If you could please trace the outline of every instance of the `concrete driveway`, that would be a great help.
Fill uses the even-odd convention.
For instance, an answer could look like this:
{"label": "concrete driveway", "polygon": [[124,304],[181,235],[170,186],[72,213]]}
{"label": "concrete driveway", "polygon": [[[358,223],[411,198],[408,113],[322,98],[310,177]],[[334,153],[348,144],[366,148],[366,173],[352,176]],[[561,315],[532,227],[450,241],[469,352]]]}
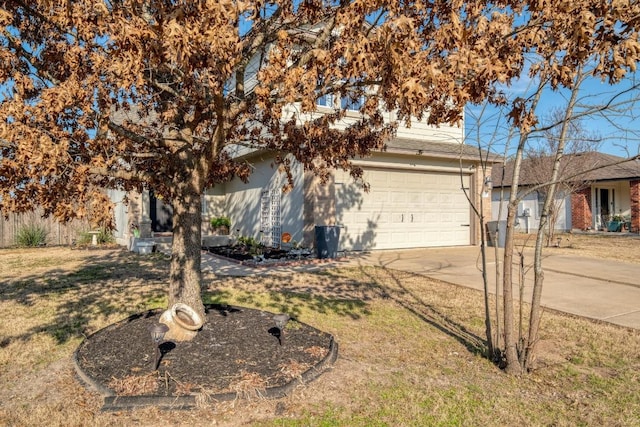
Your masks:
{"label": "concrete driveway", "polygon": [[[563,255],[549,255],[548,250],[542,263],[545,274],[542,298],[542,305],[547,308],[632,328],[640,329],[640,265],[614,261]],[[344,266],[373,265],[421,274],[451,283],[482,290],[480,247],[450,247],[403,250],[377,251],[351,254],[344,258],[306,265],[260,268],[246,267],[203,252],[203,270],[210,270],[222,275],[239,276],[253,276],[280,272],[286,274]],[[490,289],[495,289],[494,248],[487,248]],[[533,283],[533,271],[529,271],[525,278],[525,291],[529,302]],[[525,262],[530,265],[533,260],[533,252],[527,252]],[[499,261],[503,257],[500,250]]]}
{"label": "concrete driveway", "polygon": [[[542,306],[560,311],[636,329],[640,329],[640,264],[632,264],[616,261],[588,258],[566,255],[545,254],[543,265],[545,276],[542,298]],[[424,275],[448,282],[481,290],[482,286],[480,248],[476,247],[452,247],[386,251],[379,251],[353,256],[348,264],[363,265],[375,265]],[[495,289],[495,267],[494,248],[487,249],[490,288]],[[533,284],[533,271],[529,271],[525,278],[525,291],[529,300]],[[530,267],[533,260],[533,252],[525,253],[525,262]],[[501,262],[502,250],[498,258]]]}

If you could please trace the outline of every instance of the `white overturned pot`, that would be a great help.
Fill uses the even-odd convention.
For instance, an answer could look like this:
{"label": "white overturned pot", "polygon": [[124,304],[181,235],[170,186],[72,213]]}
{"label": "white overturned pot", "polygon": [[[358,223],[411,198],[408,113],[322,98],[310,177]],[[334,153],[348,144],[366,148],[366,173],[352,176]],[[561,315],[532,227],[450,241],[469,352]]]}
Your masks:
{"label": "white overturned pot", "polygon": [[197,331],[202,327],[204,322],[200,315],[191,307],[183,303],[177,303],[161,314],[159,322],[167,325],[169,329],[163,338],[168,341],[190,341],[197,335]]}

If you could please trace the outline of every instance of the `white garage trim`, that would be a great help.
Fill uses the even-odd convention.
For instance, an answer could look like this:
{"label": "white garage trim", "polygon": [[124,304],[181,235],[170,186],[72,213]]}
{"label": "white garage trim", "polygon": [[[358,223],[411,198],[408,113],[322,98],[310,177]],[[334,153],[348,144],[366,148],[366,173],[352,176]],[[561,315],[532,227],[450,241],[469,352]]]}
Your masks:
{"label": "white garage trim", "polygon": [[[401,170],[427,172],[440,172],[453,173],[459,176],[460,172],[460,168],[456,167],[446,166],[420,165],[421,164],[401,164],[390,162],[377,162],[374,168],[371,162],[359,161],[351,161],[355,166],[359,166],[364,169],[371,168],[386,169]],[[469,172],[463,170],[466,176]]]}
{"label": "white garage trim", "polygon": [[338,224],[342,225],[340,248],[346,250],[391,249],[438,246],[448,246],[467,245],[471,244],[471,211],[462,187],[470,188],[470,174],[463,175],[462,180],[459,173],[437,171],[397,168],[391,169],[364,167],[364,180],[370,184],[370,193],[365,193],[344,171],[336,175],[336,211]]}

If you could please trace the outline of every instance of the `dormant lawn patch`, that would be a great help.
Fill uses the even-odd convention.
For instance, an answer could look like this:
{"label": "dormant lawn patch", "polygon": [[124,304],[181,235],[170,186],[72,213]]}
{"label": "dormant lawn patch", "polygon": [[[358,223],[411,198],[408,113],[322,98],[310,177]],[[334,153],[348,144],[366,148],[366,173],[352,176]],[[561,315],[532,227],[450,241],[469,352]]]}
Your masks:
{"label": "dormant lawn patch", "polygon": [[[412,274],[376,268],[330,270],[313,274],[275,275],[258,278],[230,278],[208,274],[204,281],[205,301],[289,313],[300,321],[333,335],[341,346],[335,367],[312,383],[298,388],[286,398],[271,401],[255,395],[231,402],[207,403],[192,411],[161,411],[154,408],[111,413],[100,411],[102,400],[83,386],[73,374],[72,354],[85,336],[130,315],[165,305],[168,260],[161,255],[141,256],[118,250],[72,250],[64,248],[0,251],[0,383],[0,424],[15,425],[204,425],[514,425],[639,425],[640,398],[637,392],[640,368],[640,332],[553,313],[544,313],[537,370],[521,378],[509,377],[481,356],[484,332],[481,293]],[[242,390],[260,383],[260,378],[246,376],[233,385]],[[297,376],[302,367],[293,364],[278,366],[283,376]],[[125,392],[140,384],[119,383]],[[582,250],[575,241],[571,251]]]}

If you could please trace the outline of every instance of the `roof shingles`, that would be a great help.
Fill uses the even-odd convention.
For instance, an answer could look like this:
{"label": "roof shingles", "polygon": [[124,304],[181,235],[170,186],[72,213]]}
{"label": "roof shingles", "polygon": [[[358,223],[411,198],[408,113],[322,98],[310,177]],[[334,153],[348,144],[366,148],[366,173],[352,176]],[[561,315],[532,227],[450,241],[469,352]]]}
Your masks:
{"label": "roof shingles", "polygon": [[[569,177],[569,181],[589,182],[640,178],[640,161],[598,152],[585,152],[565,155],[560,164],[561,176]],[[519,185],[533,185],[545,183],[551,174],[553,157],[528,158],[522,161]],[[513,176],[513,161],[500,165],[495,165],[492,172],[492,182],[494,187],[511,187]]]}

